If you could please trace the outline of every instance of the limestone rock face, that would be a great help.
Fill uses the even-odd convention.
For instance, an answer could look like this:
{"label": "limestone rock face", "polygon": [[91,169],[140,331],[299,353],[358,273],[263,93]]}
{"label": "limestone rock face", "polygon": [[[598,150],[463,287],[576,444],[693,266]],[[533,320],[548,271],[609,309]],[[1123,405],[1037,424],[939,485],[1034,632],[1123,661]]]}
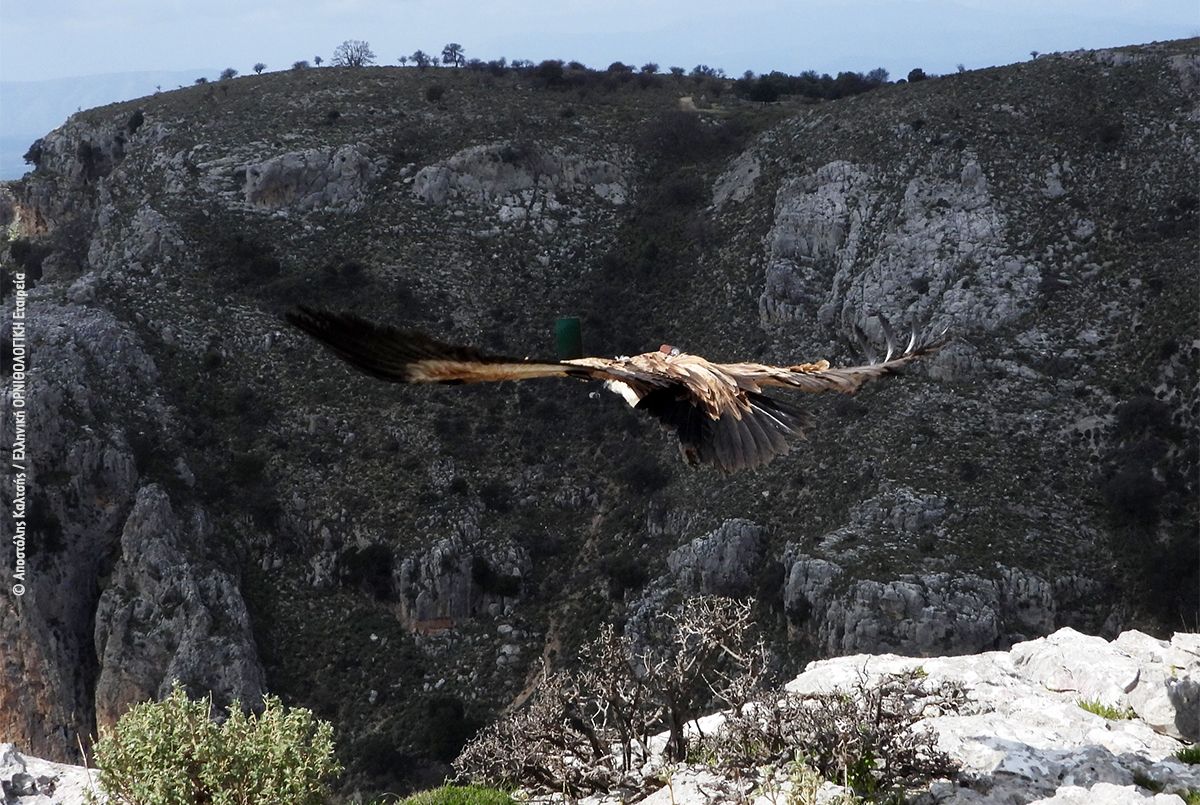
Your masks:
{"label": "limestone rock face", "polygon": [[261,700],[265,687],[246,608],[235,580],[226,571],[203,564],[204,547],[212,538],[212,528],[203,509],[192,509],[190,516],[178,517],[165,491],[158,484],[141,488],[121,535],[121,554],[109,586],[101,594],[96,614],[95,644],[101,670],[96,683],[95,706],[98,726],[111,725],[134,703],[166,697],[175,679],[194,692],[212,692],[218,708],[234,700],[250,705]]}
{"label": "limestone rock face", "polygon": [[24,227],[34,231],[45,231],[96,208],[96,199],[87,191],[106,185],[106,180],[123,162],[132,148],[150,138],[146,130],[130,131],[125,120],[116,119],[99,121],[72,118],[58,128],[36,141],[30,149],[45,180],[21,184],[18,202]]}
{"label": "limestone rock face", "polygon": [[[0,633],[6,648],[0,655],[0,732],[36,754],[54,758],[75,757],[76,735],[95,735],[96,725],[112,723],[130,703],[155,696],[177,678],[199,691],[215,690],[218,699],[254,702],[262,694],[262,676],[237,583],[228,573],[204,566],[203,553],[211,530],[198,508],[178,518],[161,487],[142,483],[138,463],[174,463],[181,478],[188,468],[170,447],[175,417],[158,390],[159,371],[140,336],[102,307],[54,303],[38,290],[32,297],[28,333],[30,354],[38,358],[28,397],[38,416],[37,462],[28,504],[35,517],[30,524],[27,592],[0,608]],[[13,563],[7,539],[0,549],[7,588]],[[67,482],[51,482],[55,471]]]}
{"label": "limestone rock face", "polygon": [[[998,566],[995,579],[978,575],[939,573],[905,574],[892,581],[868,580],[845,581],[841,565],[793,551],[785,553],[784,603],[793,632],[813,642],[820,651],[835,654],[894,651],[924,656],[940,653],[966,653],[1010,645],[1032,633],[1045,633],[1056,625],[1057,603],[1054,586],[1031,572]],[[1086,579],[1075,582],[1086,589]]]}
{"label": "limestone rock face", "polygon": [[[139,477],[132,444],[139,424],[169,419],[152,387],[159,375],[140,338],[106,311],[54,303],[35,294],[27,331],[30,354],[37,357],[37,369],[29,390],[29,405],[37,414],[37,463],[27,505],[37,518],[30,523],[27,592],[20,598],[6,596],[0,607],[0,639],[5,647],[0,657],[0,733],[35,754],[59,758],[74,753],[75,735],[92,735],[91,706],[96,665],[92,641],[93,614],[104,572],[136,493]],[[6,538],[0,546],[4,588],[11,586],[12,545]],[[53,471],[70,480],[64,484],[38,483]],[[126,412],[124,418],[102,416],[116,407]],[[5,440],[11,443],[10,418],[5,417]],[[11,336],[11,319],[5,319],[4,336]]]}
{"label": "limestone rock face", "polygon": [[[770,329],[817,317],[826,328],[861,323],[862,311],[881,311],[893,320],[991,331],[1022,314],[1035,295],[1040,277],[1038,270],[1010,252],[1004,240],[1006,219],[993,197],[979,161],[965,152],[957,165],[930,164],[926,173],[910,179],[900,200],[882,191],[890,182],[877,167],[842,161],[829,162],[810,174],[783,181],[776,195],[773,227],[768,236],[767,265],[760,309],[764,327]],[[957,168],[955,179],[943,178],[952,166]]]}
{"label": "limestone rock face", "polygon": [[692,594],[719,595],[735,597],[749,595],[764,558],[766,547],[766,529],[748,520],[736,518],[724,522],[717,529],[678,548],[667,556],[667,566],[675,578],[676,585]]}
{"label": "limestone rock face", "polygon": [[558,149],[522,148],[506,143],[475,146],[462,150],[444,162],[428,166],[417,172],[411,189],[416,197],[430,204],[443,205],[454,199],[477,205],[493,206],[508,220],[524,219],[529,213],[538,214],[562,208],[553,198],[554,191],[569,193],[589,191],[600,199],[616,205],[624,204],[628,197],[627,181],[618,165],[612,160],[587,158]]}
{"label": "limestone rock face", "polygon": [[406,558],[400,565],[394,578],[400,603],[399,616],[408,628],[418,631],[435,631],[452,627],[455,623],[482,615],[497,615],[520,596],[522,580],[530,573],[530,559],[525,549],[515,545],[492,545],[456,535],[437,542],[419,556]]}
{"label": "limestone rock face", "polygon": [[244,199],[247,204],[264,209],[293,209],[301,211],[319,208],[330,208],[354,211],[361,206],[364,190],[377,173],[377,167],[361,147],[354,145],[344,145],[340,147],[315,148],[288,153],[259,162],[243,166],[245,173]]}
{"label": "limestone rock face", "polygon": [[727,202],[740,203],[749,198],[753,192],[756,183],[762,172],[762,165],[753,151],[748,149],[731,162],[726,170],[719,176],[714,184],[712,206],[719,211]]}

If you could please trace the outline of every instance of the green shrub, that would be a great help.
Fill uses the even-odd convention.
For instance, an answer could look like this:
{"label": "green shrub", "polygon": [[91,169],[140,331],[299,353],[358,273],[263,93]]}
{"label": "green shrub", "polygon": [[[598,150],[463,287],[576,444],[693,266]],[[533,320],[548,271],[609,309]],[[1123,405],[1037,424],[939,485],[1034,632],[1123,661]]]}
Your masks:
{"label": "green shrub", "polygon": [[400,805],[513,805],[516,801],[507,793],[496,789],[473,785],[467,786],[445,785],[439,788],[417,793],[401,801]]}
{"label": "green shrub", "polygon": [[276,697],[265,696],[263,713],[248,716],[236,704],[230,706],[227,720],[221,725],[210,720],[211,696],[191,701],[177,682],[166,700],[135,705],[111,728],[102,728],[95,754],[101,788],[108,794],[110,802],[126,805],[197,805],[201,803],[263,805],[286,802],[300,805],[323,803],[328,792],[323,781],[342,771],[333,754],[332,727],[301,708],[284,708]]}
{"label": "green shrub", "polygon": [[1200,744],[1194,744],[1177,750],[1174,754],[1174,757],[1182,762],[1192,765],[1200,765]]}

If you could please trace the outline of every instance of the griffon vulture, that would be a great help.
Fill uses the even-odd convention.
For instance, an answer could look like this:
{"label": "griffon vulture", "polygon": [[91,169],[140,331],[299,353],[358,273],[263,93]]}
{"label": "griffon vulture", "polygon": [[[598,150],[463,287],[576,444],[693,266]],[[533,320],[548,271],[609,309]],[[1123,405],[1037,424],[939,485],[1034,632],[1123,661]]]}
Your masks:
{"label": "griffon vulture", "polygon": [[658,418],[664,427],[676,430],[683,459],[690,465],[709,464],[727,473],[761,466],[789,451],[791,438],[800,437],[813,426],[810,414],[762,393],[765,387],[785,387],[807,392],[837,392],[853,395],[868,380],[894,373],[905,365],[942,347],[944,340],[918,340],[915,330],[905,350],[896,355],[894,337],[885,319],[879,318],[889,343],[884,361],[851,367],[833,367],[825,360],[780,367],[756,363],[714,363],[665,344],[656,351],[629,357],[544,360],[486,355],[473,348],[442,343],[420,332],[379,325],[349,314],[299,307],[285,315],[288,321],[329,348],[334,354],[366,374],[389,382],[454,384],[522,380],[547,377],[570,377],[601,382],[635,408]]}

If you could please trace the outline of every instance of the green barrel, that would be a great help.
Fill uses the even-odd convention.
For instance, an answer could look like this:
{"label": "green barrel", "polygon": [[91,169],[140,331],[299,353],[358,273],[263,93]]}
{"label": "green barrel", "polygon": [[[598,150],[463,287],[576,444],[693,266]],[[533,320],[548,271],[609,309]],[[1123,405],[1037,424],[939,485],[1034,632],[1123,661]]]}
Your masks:
{"label": "green barrel", "polygon": [[556,320],[555,329],[555,336],[557,355],[560,360],[567,360],[582,357],[583,353],[580,320],[576,317],[564,317]]}

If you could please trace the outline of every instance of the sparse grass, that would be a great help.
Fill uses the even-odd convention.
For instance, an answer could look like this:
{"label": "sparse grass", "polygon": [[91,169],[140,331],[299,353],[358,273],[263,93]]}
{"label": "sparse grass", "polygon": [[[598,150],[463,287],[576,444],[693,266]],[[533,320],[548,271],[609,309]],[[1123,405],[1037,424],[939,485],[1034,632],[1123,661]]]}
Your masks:
{"label": "sparse grass", "polygon": [[1135,771],[1132,776],[1134,784],[1145,789],[1157,794],[1161,792],[1164,786],[1160,783],[1154,780],[1144,773],[1139,771]]}
{"label": "sparse grass", "polygon": [[1080,708],[1106,719],[1111,720],[1129,720],[1135,718],[1136,714],[1133,709],[1128,707],[1121,709],[1102,703],[1098,699],[1088,700],[1081,699],[1076,701]]}
{"label": "sparse grass", "polygon": [[1175,752],[1173,756],[1182,762],[1192,765],[1200,765],[1200,744],[1194,744],[1180,749]]}

